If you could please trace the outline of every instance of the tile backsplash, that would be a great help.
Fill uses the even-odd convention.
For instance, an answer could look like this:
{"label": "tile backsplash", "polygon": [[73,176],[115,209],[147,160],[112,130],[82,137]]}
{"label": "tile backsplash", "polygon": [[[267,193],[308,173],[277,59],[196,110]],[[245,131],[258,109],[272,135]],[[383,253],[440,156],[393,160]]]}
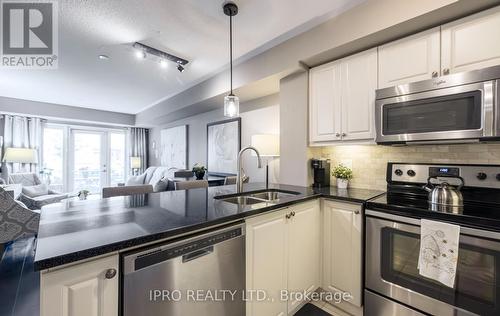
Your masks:
{"label": "tile backsplash", "polygon": [[[393,147],[389,146],[367,145],[356,145],[334,146],[315,148],[312,151],[315,157],[322,157],[331,159],[331,168],[340,163],[352,162],[353,174],[353,178],[350,183],[350,186],[358,188],[379,189],[384,190],[386,187],[385,177],[386,173],[386,167],[388,162],[426,162],[435,163],[500,164],[500,144],[469,144],[465,145],[433,145]],[[336,185],[336,180],[332,176],[331,181],[332,185]]]}

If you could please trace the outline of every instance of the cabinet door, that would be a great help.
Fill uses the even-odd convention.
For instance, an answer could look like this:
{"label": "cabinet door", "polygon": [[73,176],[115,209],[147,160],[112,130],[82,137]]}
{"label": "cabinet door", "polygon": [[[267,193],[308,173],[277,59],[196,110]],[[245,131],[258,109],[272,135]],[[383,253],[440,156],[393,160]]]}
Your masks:
{"label": "cabinet door", "polygon": [[379,47],[379,76],[378,84],[379,88],[383,88],[416,81],[433,78],[433,72],[435,76],[439,75],[440,65],[440,29],[437,27],[387,44]]}
{"label": "cabinet door", "polygon": [[360,307],[362,299],[362,224],[361,205],[357,204],[335,202],[331,201],[323,201],[324,228],[323,270],[323,290],[334,292],[348,292],[353,297],[348,303]]}
{"label": "cabinet door", "polygon": [[311,142],[340,140],[341,126],[341,92],[340,69],[340,63],[334,62],[311,69],[310,74],[310,140]]}
{"label": "cabinet door", "polygon": [[246,283],[247,291],[260,290],[265,290],[268,296],[275,300],[257,301],[249,298],[246,305],[246,315],[251,316],[284,316],[287,312],[287,308],[286,301],[280,300],[280,291],[287,288],[287,228],[286,210],[284,210],[248,219],[246,222]]}
{"label": "cabinet door", "polygon": [[[41,274],[41,300],[40,304],[41,316],[118,316],[118,256],[111,256],[53,271],[45,272]],[[106,272],[110,269],[114,269],[116,273],[112,278],[106,278]]]}
{"label": "cabinet door", "polygon": [[454,73],[479,69],[500,64],[500,42],[498,38],[500,27],[500,6],[447,24],[442,26],[442,64],[443,74]]}
{"label": "cabinet door", "polygon": [[[316,290],[320,285],[320,212],[318,200],[314,202],[303,204],[290,208],[294,215],[289,222],[288,229],[289,233],[288,278],[288,291],[293,292],[311,292]],[[296,298],[288,301],[288,313],[294,313],[300,306],[304,302]]]}
{"label": "cabinet door", "polygon": [[342,140],[363,140],[374,139],[374,131],[375,91],[377,88],[377,49],[372,49],[342,60],[341,80],[342,84]]}

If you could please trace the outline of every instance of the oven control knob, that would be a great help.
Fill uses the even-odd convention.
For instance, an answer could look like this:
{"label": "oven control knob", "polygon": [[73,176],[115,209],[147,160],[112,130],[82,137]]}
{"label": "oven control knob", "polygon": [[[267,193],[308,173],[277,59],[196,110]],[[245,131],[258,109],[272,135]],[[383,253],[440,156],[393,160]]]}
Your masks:
{"label": "oven control knob", "polygon": [[395,173],[397,176],[402,176],[403,175],[403,171],[401,169],[397,169],[396,168]]}
{"label": "oven control knob", "polygon": [[477,179],[482,180],[488,179],[487,178],[487,174],[483,172],[479,172],[477,175]]}
{"label": "oven control knob", "polygon": [[407,173],[408,176],[413,177],[417,174],[416,173],[414,170],[408,170]]}

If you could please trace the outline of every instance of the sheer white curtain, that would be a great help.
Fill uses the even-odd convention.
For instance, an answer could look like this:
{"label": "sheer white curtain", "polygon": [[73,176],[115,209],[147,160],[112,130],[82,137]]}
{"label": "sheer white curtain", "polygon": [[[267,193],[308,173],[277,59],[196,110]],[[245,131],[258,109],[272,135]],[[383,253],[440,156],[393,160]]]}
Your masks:
{"label": "sheer white curtain", "polygon": [[141,167],[139,170],[139,174],[143,173],[147,167],[148,151],[148,134],[149,130],[142,128],[130,128],[128,131],[129,157],[141,157]]}
{"label": "sheer white curtain", "polygon": [[[3,154],[5,153],[5,149],[10,147],[21,148],[31,148],[36,150],[38,157],[38,161],[40,161],[42,138],[42,119],[18,116],[5,115],[3,116],[4,124]],[[27,172],[38,172],[38,164],[3,163],[3,166],[7,166],[7,168],[2,168],[4,171],[4,178],[8,177],[8,173]]]}

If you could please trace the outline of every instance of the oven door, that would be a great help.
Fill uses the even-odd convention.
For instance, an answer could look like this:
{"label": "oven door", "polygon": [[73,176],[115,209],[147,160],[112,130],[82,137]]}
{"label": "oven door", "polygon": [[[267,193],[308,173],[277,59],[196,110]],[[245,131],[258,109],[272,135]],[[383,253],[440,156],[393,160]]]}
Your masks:
{"label": "oven door", "polygon": [[500,233],[492,232],[461,227],[456,285],[454,289],[447,287],[436,281],[424,277],[420,275],[417,268],[420,244],[420,220],[367,210],[366,225],[366,288],[379,293],[428,314],[437,315],[500,315]]}
{"label": "oven door", "polygon": [[446,88],[382,99],[376,101],[376,111],[377,143],[396,143],[416,141],[423,141],[476,139],[486,137],[494,136],[494,119],[493,110],[494,96],[496,83],[492,81],[483,82]]}

